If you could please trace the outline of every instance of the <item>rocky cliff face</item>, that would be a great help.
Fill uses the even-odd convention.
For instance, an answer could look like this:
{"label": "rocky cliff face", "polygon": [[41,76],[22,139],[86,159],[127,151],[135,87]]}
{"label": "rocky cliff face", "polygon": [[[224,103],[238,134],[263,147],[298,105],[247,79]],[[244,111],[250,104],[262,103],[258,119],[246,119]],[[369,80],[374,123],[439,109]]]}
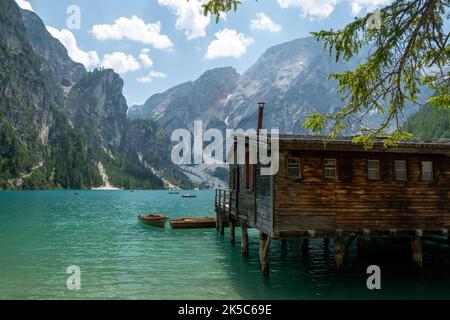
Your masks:
{"label": "rocky cliff face", "polygon": [[354,67],[353,61],[346,63],[335,63],[332,58],[323,49],[323,45],[312,38],[303,38],[269,48],[252,67],[245,72],[240,79],[235,90],[227,101],[224,107],[224,119],[228,119],[229,127],[254,128],[257,120],[257,102],[262,101],[267,103],[264,120],[265,128],[279,128],[281,132],[292,133],[302,132],[301,125],[308,114],[319,112],[324,113],[332,113],[342,105],[341,99],[337,91],[337,83],[327,79],[330,73]]}
{"label": "rocky cliff face", "polygon": [[84,155],[83,151],[86,147],[82,134],[76,130],[71,129],[62,105],[63,97],[63,91],[52,75],[45,72],[44,60],[34,51],[21,18],[19,9],[14,0],[3,0],[0,4],[0,136],[1,143],[0,156],[0,188],[45,188],[57,186],[64,187],[80,187],[84,185],[94,184],[98,181],[95,173],[91,171],[92,165]]}
{"label": "rocky cliff face", "polygon": [[233,67],[220,68],[213,69],[206,72],[197,80],[181,84],[163,93],[154,95],[142,106],[135,106],[130,109],[130,117],[138,117],[151,118],[158,122],[169,135],[174,130],[180,128],[187,128],[192,129],[194,120],[202,120],[205,126],[216,126],[217,124],[223,127],[224,123],[222,118],[223,112],[223,107],[227,99],[236,87],[239,75]]}
{"label": "rocky cliff face", "polygon": [[44,24],[40,18],[35,13],[31,11],[21,9],[20,10],[27,34],[35,52],[39,54],[44,59],[43,66],[45,74],[53,74],[59,84],[64,87],[69,87],[80,80],[86,72],[84,66],[71,60],[65,48],[58,40],[54,38],[48,33]]}
{"label": "rocky cliff face", "polygon": [[86,133],[89,138],[91,143],[101,147],[106,147],[111,146],[117,148],[121,146],[122,140],[127,122],[127,106],[125,98],[122,94],[123,82],[119,75],[112,70],[95,70],[95,71],[87,73],[74,85],[68,94],[64,104],[65,108],[68,112],[70,122],[75,127],[79,128]]}
{"label": "rocky cliff face", "polygon": [[19,9],[14,0],[1,0],[0,6],[0,188],[88,188],[103,185],[107,174],[107,181],[118,187],[133,188],[161,188],[168,184],[191,186],[187,178],[166,159],[170,156],[170,143],[157,124],[149,120],[134,122],[127,119],[127,104],[122,94],[123,80],[111,70],[96,70],[88,73],[84,67],[70,60],[64,47],[49,34],[41,20],[34,13]]}

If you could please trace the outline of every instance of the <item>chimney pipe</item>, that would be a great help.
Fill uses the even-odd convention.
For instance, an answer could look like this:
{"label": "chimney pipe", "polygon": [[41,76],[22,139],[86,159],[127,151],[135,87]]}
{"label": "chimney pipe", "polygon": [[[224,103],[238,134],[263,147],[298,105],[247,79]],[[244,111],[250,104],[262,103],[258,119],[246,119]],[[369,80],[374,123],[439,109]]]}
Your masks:
{"label": "chimney pipe", "polygon": [[259,135],[260,130],[262,129],[263,123],[263,118],[265,103],[263,102],[259,102],[258,105],[259,112],[258,113],[258,117],[257,134]]}

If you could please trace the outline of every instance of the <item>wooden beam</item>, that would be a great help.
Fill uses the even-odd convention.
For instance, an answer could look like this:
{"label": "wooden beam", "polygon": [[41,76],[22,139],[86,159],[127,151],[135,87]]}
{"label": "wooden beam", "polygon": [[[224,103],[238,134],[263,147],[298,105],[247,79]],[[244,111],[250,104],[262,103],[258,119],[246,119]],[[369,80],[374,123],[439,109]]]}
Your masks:
{"label": "wooden beam", "polygon": [[223,235],[225,234],[225,228],[224,215],[222,214],[218,215],[220,216],[220,234]]}
{"label": "wooden beam", "polygon": [[329,249],[330,240],[329,238],[325,238],[323,241],[324,244],[324,248],[327,252]]}
{"label": "wooden beam", "polygon": [[[220,227],[220,223],[219,221],[220,219],[218,211],[216,209],[216,230],[219,231]],[[217,189],[216,191],[216,199],[217,197]]]}
{"label": "wooden beam", "polygon": [[397,233],[397,230],[395,229],[391,229],[390,228],[389,233],[391,237],[396,237]]}
{"label": "wooden beam", "polygon": [[309,239],[304,239],[302,240],[301,251],[303,255],[307,255],[309,250]]}
{"label": "wooden beam", "polygon": [[271,240],[271,237],[264,233],[260,232],[260,244],[259,248],[260,256],[260,261],[261,273],[266,275],[269,274],[269,252]]}
{"label": "wooden beam", "polygon": [[229,221],[230,238],[230,242],[234,244],[235,242],[235,220],[232,218],[230,218]]}
{"label": "wooden beam", "polygon": [[345,237],[338,237],[334,239],[334,252],[336,264],[336,268],[339,270],[342,267],[345,254],[355,237],[343,238]]}
{"label": "wooden beam", "polygon": [[422,238],[420,237],[416,237],[411,239],[411,247],[412,259],[414,266],[421,268],[423,267],[422,248]]}
{"label": "wooden beam", "polygon": [[248,255],[249,251],[248,235],[248,231],[247,226],[245,223],[241,222],[241,253],[245,255]]}
{"label": "wooden beam", "polygon": [[343,259],[345,254],[345,239],[342,237],[338,237],[334,239],[334,254],[336,263],[336,267],[338,270],[341,269],[343,263]]}

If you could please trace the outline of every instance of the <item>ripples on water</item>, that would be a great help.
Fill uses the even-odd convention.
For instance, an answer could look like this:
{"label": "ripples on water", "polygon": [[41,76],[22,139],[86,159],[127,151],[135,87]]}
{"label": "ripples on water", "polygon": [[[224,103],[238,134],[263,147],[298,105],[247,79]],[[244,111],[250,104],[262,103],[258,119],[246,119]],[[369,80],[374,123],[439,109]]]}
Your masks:
{"label": "ripples on water", "polygon": [[[325,251],[321,241],[312,241],[309,255],[305,256],[300,253],[298,241],[289,241],[285,252],[277,241],[272,242],[270,256],[270,278],[262,277],[259,272],[258,237],[256,230],[250,230],[250,257],[240,255],[239,232],[234,247],[227,236],[222,237],[214,230],[163,230],[139,225],[137,215],[141,213],[165,213],[173,217],[213,215],[214,191],[197,191],[198,199],[182,199],[180,195],[169,195],[167,191],[82,191],[76,196],[73,191],[0,191],[0,299],[108,299],[325,299],[416,298],[450,298],[450,250],[448,246],[428,243],[424,246],[424,272],[411,269],[408,243],[368,240],[362,253],[358,256],[354,247],[350,249],[342,272],[336,273],[332,251]],[[380,265],[382,272],[382,290],[375,292],[366,289],[366,267],[371,264]],[[66,270],[69,265],[78,265],[81,269],[81,291],[66,290]]]}

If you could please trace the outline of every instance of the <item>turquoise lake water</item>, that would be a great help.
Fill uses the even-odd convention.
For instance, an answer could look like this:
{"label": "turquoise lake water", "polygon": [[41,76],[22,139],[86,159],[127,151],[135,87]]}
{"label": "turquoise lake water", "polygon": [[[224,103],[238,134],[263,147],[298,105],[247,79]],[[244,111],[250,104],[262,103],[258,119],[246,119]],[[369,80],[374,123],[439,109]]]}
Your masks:
{"label": "turquoise lake water", "polygon": [[[285,252],[277,241],[272,242],[270,257],[270,277],[262,277],[259,271],[258,233],[250,229],[250,256],[244,258],[240,253],[238,229],[235,246],[229,242],[228,231],[222,237],[214,230],[165,230],[142,226],[136,219],[139,213],[165,213],[173,217],[213,215],[214,191],[191,191],[199,196],[194,199],[184,199],[177,195],[169,195],[167,191],[80,191],[78,196],[72,191],[1,191],[0,196],[0,299],[348,299],[367,299],[450,298],[450,250],[448,246],[426,242],[424,246],[424,271],[412,269],[408,243],[383,241],[366,241],[364,249],[358,256],[354,247],[350,249],[342,271],[336,273],[332,251],[325,251],[320,240],[312,241],[309,256],[301,255],[298,241],[289,242]],[[369,291],[366,286],[366,267],[372,264],[380,265],[382,291]],[[81,267],[81,290],[71,291],[66,288],[67,268],[70,264]]]}

